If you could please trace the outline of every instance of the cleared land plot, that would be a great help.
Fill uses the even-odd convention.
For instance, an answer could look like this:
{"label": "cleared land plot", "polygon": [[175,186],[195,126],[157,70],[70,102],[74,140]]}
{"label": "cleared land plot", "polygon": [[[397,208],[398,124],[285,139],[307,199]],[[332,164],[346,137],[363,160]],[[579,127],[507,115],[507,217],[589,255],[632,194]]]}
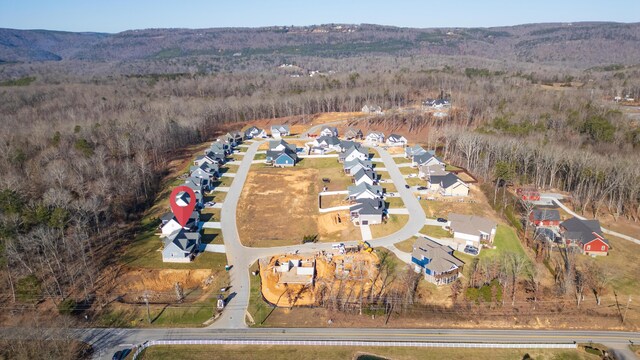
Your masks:
{"label": "cleared land plot", "polygon": [[337,195],[325,195],[321,197],[321,208],[323,209],[340,206],[349,205],[349,203],[346,199],[347,195],[345,194],[339,194]]}
{"label": "cleared land plot", "polygon": [[318,241],[357,240],[361,238],[359,231],[349,220],[347,212],[334,212],[320,215],[318,211],[318,194],[324,184],[322,178],[329,177],[331,181],[329,190],[345,190],[351,179],[343,174],[340,164],[333,158],[320,158],[318,159],[305,159],[296,167],[283,169],[263,166],[252,166],[243,190],[238,206],[237,219],[240,238],[245,246],[274,246],[299,244],[304,236],[318,234]]}
{"label": "cleared land plot", "polygon": [[[427,217],[434,218],[440,217],[447,218],[450,213],[456,213],[461,214],[483,216],[498,222],[502,222],[493,209],[492,209],[483,193],[476,186],[471,186],[469,196],[462,199],[446,198],[439,200],[421,200],[420,202],[424,209]],[[474,199],[474,203],[467,202]],[[459,200],[463,200],[463,202],[457,201]]]}
{"label": "cleared land plot", "polygon": [[579,256],[579,261],[585,264],[594,263],[599,264],[604,271],[611,277],[611,285],[619,294],[628,295],[640,295],[640,261],[637,260],[640,258],[640,245],[609,235],[605,235],[611,246],[608,256],[599,256],[594,259],[584,256]]}
{"label": "cleared land plot", "polygon": [[396,232],[406,225],[408,221],[409,217],[408,215],[397,215],[388,215],[387,222],[382,224],[372,225],[370,227],[373,238],[377,238],[385,236],[392,234]]}

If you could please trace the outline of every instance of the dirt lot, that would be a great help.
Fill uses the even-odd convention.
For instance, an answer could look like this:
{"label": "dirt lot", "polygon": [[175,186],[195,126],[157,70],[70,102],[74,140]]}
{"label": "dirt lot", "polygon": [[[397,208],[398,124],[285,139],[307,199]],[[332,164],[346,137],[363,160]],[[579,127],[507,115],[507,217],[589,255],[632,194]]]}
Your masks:
{"label": "dirt lot", "polygon": [[[284,255],[274,257],[268,260],[260,260],[260,272],[263,296],[270,303],[284,307],[314,305],[322,298],[323,294],[339,291],[341,286],[348,289],[351,294],[358,294],[362,291],[368,291],[377,277],[378,272],[377,267],[379,260],[377,254],[361,251],[342,254],[335,252],[323,254],[319,253],[313,254]],[[284,277],[292,279],[297,277],[284,274],[276,270],[279,263],[300,258],[304,262],[315,262],[315,275],[313,283],[285,283]],[[307,280],[300,278],[302,282]],[[290,273],[296,271],[291,269]]]}
{"label": "dirt lot", "polygon": [[[428,218],[433,218],[440,217],[447,218],[449,213],[453,213],[482,216],[494,220],[499,223],[504,223],[491,207],[484,193],[475,185],[470,185],[470,189],[469,196],[461,199],[457,199],[449,197],[444,197],[436,196],[436,200],[419,200]],[[459,200],[465,200],[461,203]],[[470,200],[475,202],[469,202]]]}
{"label": "dirt lot", "polygon": [[[265,166],[252,166],[239,201],[237,217],[240,238],[245,246],[276,246],[298,244],[305,235],[318,235],[318,240],[323,242],[357,240],[361,238],[359,230],[351,224],[347,211],[320,214],[318,210],[318,194],[325,184],[330,190],[345,190],[351,179],[342,172],[341,165],[333,158],[321,158],[317,159],[304,159],[296,166],[292,168],[282,169]],[[332,181],[327,185],[321,181],[327,176]],[[342,196],[329,196],[325,199],[339,198]]]}

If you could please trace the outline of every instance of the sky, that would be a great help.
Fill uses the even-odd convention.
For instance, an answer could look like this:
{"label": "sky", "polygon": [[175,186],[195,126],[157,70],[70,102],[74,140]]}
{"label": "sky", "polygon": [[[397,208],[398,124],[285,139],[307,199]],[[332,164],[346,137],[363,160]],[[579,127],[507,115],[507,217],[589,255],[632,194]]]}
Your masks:
{"label": "sky", "polygon": [[434,27],[486,27],[548,22],[606,21],[625,22],[640,22],[640,0],[450,0],[446,1],[418,0],[325,0],[321,1],[289,0],[173,0],[0,0],[0,28],[61,30],[68,31],[85,31],[114,33],[132,29],[165,28],[256,27],[278,25],[306,25],[336,23],[360,24],[364,23],[423,28]]}

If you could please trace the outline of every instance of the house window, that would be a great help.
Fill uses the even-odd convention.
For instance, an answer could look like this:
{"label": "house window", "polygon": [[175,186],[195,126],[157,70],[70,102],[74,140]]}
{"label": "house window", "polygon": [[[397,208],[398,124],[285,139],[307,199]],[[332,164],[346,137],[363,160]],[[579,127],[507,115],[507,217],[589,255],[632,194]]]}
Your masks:
{"label": "house window", "polygon": [[586,250],[590,250],[591,246],[589,245],[587,245]]}
{"label": "house window", "polygon": [[605,247],[604,244],[601,248],[602,251],[605,251]]}

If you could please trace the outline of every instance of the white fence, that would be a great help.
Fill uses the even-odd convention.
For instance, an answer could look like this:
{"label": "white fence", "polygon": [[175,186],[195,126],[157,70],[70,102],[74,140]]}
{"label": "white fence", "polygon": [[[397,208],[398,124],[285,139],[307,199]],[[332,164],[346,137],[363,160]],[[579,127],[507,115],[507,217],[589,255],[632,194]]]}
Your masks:
{"label": "white fence", "polygon": [[139,346],[133,356],[133,360],[135,360],[139,357],[143,350],[149,347],[159,345],[268,345],[295,346],[348,346],[369,347],[373,346],[384,347],[426,347],[449,348],[491,348],[514,349],[573,349],[578,347],[575,343],[523,343],[519,344],[499,343],[458,343],[436,342],[409,342],[387,341],[344,341],[338,340],[334,341],[324,340],[154,340],[145,342]]}

